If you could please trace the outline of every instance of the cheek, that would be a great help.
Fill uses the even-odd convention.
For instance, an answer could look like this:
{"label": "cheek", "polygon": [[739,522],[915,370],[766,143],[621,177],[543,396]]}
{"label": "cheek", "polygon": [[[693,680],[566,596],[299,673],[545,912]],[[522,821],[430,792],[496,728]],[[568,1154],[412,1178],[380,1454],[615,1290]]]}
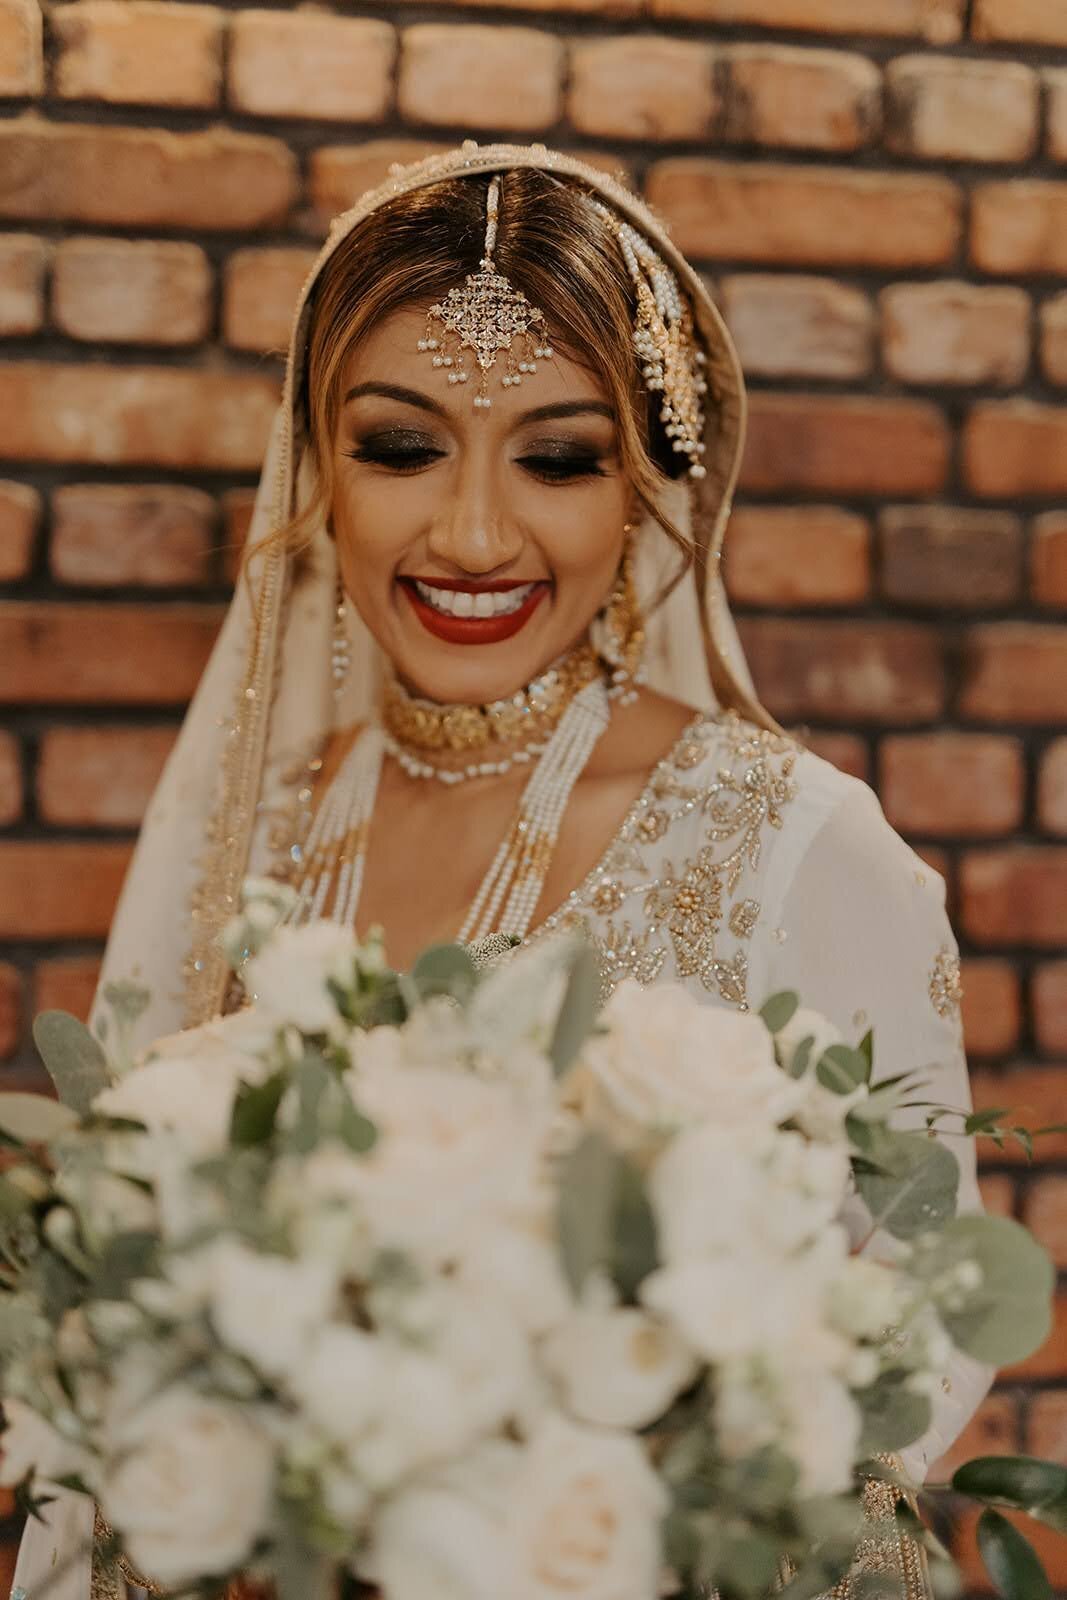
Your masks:
{"label": "cheek", "polygon": [[533,532],[559,585],[605,588],[612,580],[621,554],[628,501],[626,489],[616,480],[609,480],[576,490],[560,489],[540,499]]}
{"label": "cheek", "polygon": [[334,492],[333,522],[340,558],[346,573],[366,583],[381,577],[391,577],[393,569],[423,524],[425,516],[425,489],[416,477],[387,479],[369,474],[357,478],[354,474]]}

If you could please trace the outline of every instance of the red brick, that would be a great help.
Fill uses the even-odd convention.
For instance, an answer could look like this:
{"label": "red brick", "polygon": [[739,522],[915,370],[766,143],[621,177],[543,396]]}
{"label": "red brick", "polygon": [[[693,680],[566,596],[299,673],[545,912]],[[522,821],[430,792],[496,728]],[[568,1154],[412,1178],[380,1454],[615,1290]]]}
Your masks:
{"label": "red brick", "polygon": [[866,376],[872,368],[874,317],[871,301],[861,290],[822,277],[753,274],[727,276],[722,280],[720,292],[722,307],[746,372],[751,375],[846,379]]}
{"label": "red brick", "polygon": [[1023,1221],[1049,1253],[1058,1268],[1067,1268],[1067,1176],[1050,1176],[1042,1178],[1027,1187]]}
{"label": "red brick", "polygon": [[863,0],[862,12],[858,10],[854,0],[650,0],[653,16],[692,18],[703,23],[798,30],[802,32],[855,34],[859,31],[872,36],[924,37],[939,45],[957,41],[962,35],[962,0]]}
{"label": "red brick", "polygon": [[458,119],[471,129],[504,129],[530,132],[550,128],[561,117],[564,44],[557,37],[529,28],[497,25],[419,23],[403,32],[398,94],[400,114],[411,123],[454,125]]}
{"label": "red brick", "polygon": [[0,97],[18,97],[39,95],[44,88],[43,71],[42,9],[37,0],[0,0]]}
{"label": "red brick", "polygon": [[836,723],[921,723],[939,716],[944,702],[943,668],[935,632],[909,623],[831,620],[801,621],[773,618],[744,618],[738,624],[756,681],[767,705],[780,720],[794,723],[810,718]]}
{"label": "red brick", "polygon": [[292,321],[299,293],[315,258],[315,251],[297,247],[277,247],[237,251],[227,261],[224,284],[223,313],[223,332],[226,343],[233,348],[284,355],[288,349]]}
{"label": "red brick", "polygon": [[203,584],[211,575],[211,559],[217,503],[203,491],[183,486],[81,484],[61,487],[53,493],[53,530],[50,548],[51,571],[59,582],[77,586],[106,587],[120,585],[159,587]]}
{"label": "red brick", "polygon": [[28,234],[11,233],[0,237],[0,336],[10,337],[37,332],[42,326],[44,315],[43,280],[49,249],[45,241]]}
{"label": "red brick", "polygon": [[[1064,1090],[1065,1074],[1063,1066],[1049,1067],[1018,1066],[1004,1072],[982,1069],[972,1072],[970,1080],[976,1109],[1005,1108],[1004,1124],[1014,1123],[1033,1129],[1064,1122]],[[1037,1167],[1060,1162],[1067,1156],[1067,1134],[1055,1134],[1035,1140],[1034,1156]],[[1008,1141],[999,1153],[987,1139],[980,1140],[981,1153],[1000,1164],[1029,1167],[1025,1153],[1015,1140]]]}
{"label": "red brick", "polygon": [[966,1049],[969,1057],[998,1057],[1010,1052],[1018,1042],[1021,1020],[1020,988],[1017,972],[1008,962],[993,959],[967,958],[962,962],[962,1010]]}
{"label": "red brick", "polygon": [[1042,1458],[1061,1462],[1067,1459],[1067,1390],[1032,1395],[1029,1407],[1027,1447],[1030,1452]]}
{"label": "red brick", "polygon": [[221,620],[221,607],[211,605],[140,606],[119,604],[79,604],[0,601],[0,702],[25,702],[29,704],[69,704],[182,705],[188,700],[199,678]]}
{"label": "red brick", "polygon": [[1052,496],[1067,493],[1067,407],[1053,407],[1022,399],[987,401],[974,406],[963,432],[963,465],[969,486],[979,496],[993,498]]}
{"label": "red brick", "polygon": [[7,1059],[14,1055],[19,1046],[22,1023],[23,986],[21,977],[16,968],[5,962],[0,962],[0,1060]]}
{"label": "red brick", "polygon": [[52,839],[31,841],[0,841],[0,938],[24,940],[99,938],[107,933],[132,849],[129,844],[109,841],[88,843]]}
{"label": "red brick", "polygon": [[709,133],[717,104],[713,84],[711,52],[707,46],[697,42],[641,34],[580,42],[572,46],[567,109],[568,118],[577,131],[596,136],[630,139],[701,139]]}
{"label": "red brick", "polygon": [[978,1456],[994,1454],[1014,1454],[1019,1450],[1020,1444],[1016,1401],[1007,1395],[993,1394],[986,1398],[949,1451],[928,1470],[928,1481],[932,1483],[944,1482],[964,1463]]}
{"label": "red brick", "polygon": [[888,818],[900,832],[941,837],[989,837],[1009,832],[1020,823],[1024,810],[1025,762],[1020,741],[1002,736],[935,731],[928,734],[886,737],[881,743],[881,783],[878,789]]}
{"label": "red brick", "polygon": [[982,184],[975,189],[972,201],[971,252],[975,265],[984,272],[1017,277],[1038,274],[1067,274],[1067,183],[1047,182],[1035,179],[1016,179]]}
{"label": "red brick", "polygon": [[95,957],[58,957],[40,962],[35,969],[34,995],[35,1011],[58,1009],[68,1011],[83,1021],[87,1020],[99,978],[100,962]]}
{"label": "red brick", "polygon": [[971,938],[979,945],[1029,945],[1043,949],[1054,948],[1067,942],[1067,848],[1047,846],[1013,845],[995,849],[968,852],[962,860],[961,875],[964,927]]}
{"label": "red brick", "polygon": [[[981,1508],[969,1505],[954,1524],[951,1547],[959,1565],[963,1580],[963,1593],[969,1595],[993,1593],[994,1587],[981,1559],[977,1543],[977,1523]],[[1053,1589],[1057,1591],[1067,1586],[1067,1540],[1059,1533],[1031,1519],[1024,1514],[1004,1510],[1003,1514],[1033,1546],[1043,1564]]]}
{"label": "red brick", "polygon": [[948,385],[993,385],[1015,388],[1024,378],[1030,359],[1030,298],[1023,290],[1008,286],[980,287],[960,282],[896,284],[881,293],[884,356],[889,375],[905,383]]}
{"label": "red brick", "polygon": [[985,41],[1002,41],[1067,46],[1067,13],[1057,0],[976,0],[972,23],[974,38]]}
{"label": "red brick", "polygon": [[[1061,1291],[1055,1298],[1053,1331],[1043,1346],[1026,1360],[1003,1369],[1002,1378],[1009,1379],[1061,1378],[1067,1374],[1067,1292]],[[1067,1542],[1062,1535],[1055,1535],[1052,1541],[1042,1540],[1040,1525],[1028,1521],[1027,1525],[1028,1535],[1034,1544],[1043,1546],[1047,1561],[1050,1549],[1055,1551],[1055,1564],[1049,1566],[1049,1574],[1056,1588],[1067,1583]]]}
{"label": "red brick", "polygon": [[881,76],[876,66],[864,56],[847,52],[783,46],[746,44],[729,48],[724,54],[728,87],[724,136],[735,142],[773,147],[848,151],[867,146],[877,137],[881,126]]}
{"label": "red brick", "polygon": [[1048,153],[1055,162],[1067,162],[1067,69],[1048,69],[1044,74],[1047,93]]}
{"label": "red brick", "polygon": [[966,644],[960,710],[964,717],[975,720],[1038,724],[1063,722],[1067,716],[1067,629],[1023,622],[981,624],[971,629]]}
{"label": "red brick", "polygon": [[19,482],[0,479],[0,582],[7,583],[15,581],[27,575],[32,564],[34,547],[40,516],[40,496],[36,490]]}
{"label": "red brick", "polygon": [[5,827],[21,818],[23,807],[21,750],[17,741],[10,733],[0,730],[0,826]]}
{"label": "red brick", "polygon": [[1043,755],[1040,769],[1038,795],[1038,813],[1041,826],[1050,833],[1067,837],[1067,738],[1061,737],[1052,741]]}
{"label": "red brick", "polygon": [[1045,963],[1034,972],[1032,987],[1035,1035],[1040,1050],[1045,1054],[1067,1057],[1067,959]]}
{"label": "red brick", "polygon": [[1067,386],[1067,292],[1055,296],[1041,307],[1041,353],[1042,365],[1045,375],[1051,383],[1061,386]]}
{"label": "red brick", "polygon": [[308,189],[313,203],[316,222],[323,232],[334,215],[351,208],[364,193],[386,180],[394,164],[406,165],[447,149],[447,143],[413,139],[367,140],[357,145],[322,146],[311,152],[308,171]]}
{"label": "red brick", "polygon": [[724,576],[731,599],[742,604],[791,607],[852,605],[865,599],[870,587],[870,526],[863,517],[832,507],[746,507],[735,510],[730,527]]}
{"label": "red brick", "polygon": [[1067,512],[1051,512],[1034,519],[1030,552],[1030,575],[1034,599],[1039,605],[1060,608],[1067,607]]}
{"label": "red brick", "polygon": [[1022,531],[1019,519],[1010,513],[936,505],[886,507],[879,516],[882,587],[887,599],[909,606],[974,610],[1008,605],[1018,598],[1021,589]]}
{"label": "red brick", "polygon": [[[0,367],[0,412],[6,419],[0,435],[0,456],[13,459],[212,468],[253,469],[259,467],[279,397],[279,383],[259,374],[167,367],[121,367],[23,362]],[[63,428],[56,428],[56,415],[63,415]]]}
{"label": "red brick", "polygon": [[171,345],[177,346],[198,343],[208,335],[212,314],[212,271],[205,253],[195,244],[173,241],[161,241],[82,238],[63,241],[57,249],[53,277],[52,311],[55,324],[70,337],[81,340]]}
{"label": "red brick", "polygon": [[175,729],[166,726],[137,728],[97,726],[58,728],[47,731],[41,743],[36,787],[40,814],[45,822],[59,826],[135,827],[140,824],[147,803],[176,737]]}
{"label": "red brick", "polygon": [[869,782],[870,766],[866,743],[856,735],[825,730],[801,733],[801,741],[807,748],[842,771]]}
{"label": "red brick", "polygon": [[[1015,1185],[1011,1177],[1007,1174],[979,1171],[979,1189],[984,1207],[990,1214],[1011,1217],[1015,1216]],[[994,1148],[994,1157],[999,1154]]]}
{"label": "red brick", "polygon": [[1038,78],[1030,69],[1016,63],[918,55],[899,58],[889,64],[886,76],[888,103],[888,148],[899,154],[923,159],[1001,162],[1024,162],[1032,156],[1037,144],[1039,101]]}
{"label": "red brick", "polygon": [[819,395],[757,393],[752,396],[748,444],[741,481],[750,492],[809,491],[817,493],[886,495],[937,493],[946,483],[951,437],[942,411],[922,401]]}
{"label": "red brick", "polygon": [[[636,17],[645,10],[644,0],[552,0],[551,10],[555,15],[590,14],[615,19]],[[545,11],[545,0],[467,0],[470,7],[524,11]],[[454,0],[430,0],[446,12],[454,6]]]}
{"label": "red brick", "polygon": [[56,6],[50,10],[50,22],[58,47],[55,83],[56,93],[63,98],[121,104],[137,104],[205,108],[218,105],[221,79],[222,13],[214,7],[157,0],[82,0],[75,6]]}
{"label": "red brick", "polygon": [[739,164],[688,157],[660,161],[650,169],[646,188],[650,203],[666,219],[682,251],[707,260],[753,261],[778,266],[793,264],[902,267],[939,266],[953,258],[960,235],[961,199],[957,185],[942,177],[888,174],[820,167],[782,166],[767,162]]}
{"label": "red brick", "polygon": [[0,124],[0,216],[22,219],[62,220],[121,227],[175,227],[209,230],[237,230],[269,227],[284,223],[296,195],[296,160],[281,140],[222,128],[180,133],[151,129],[49,123],[31,114]]}
{"label": "red brick", "polygon": [[243,10],[236,12],[232,26],[228,78],[229,100],[236,109],[253,115],[339,120],[351,123],[381,121],[389,108],[397,39],[393,27],[383,20],[338,16],[302,7],[291,11]]}

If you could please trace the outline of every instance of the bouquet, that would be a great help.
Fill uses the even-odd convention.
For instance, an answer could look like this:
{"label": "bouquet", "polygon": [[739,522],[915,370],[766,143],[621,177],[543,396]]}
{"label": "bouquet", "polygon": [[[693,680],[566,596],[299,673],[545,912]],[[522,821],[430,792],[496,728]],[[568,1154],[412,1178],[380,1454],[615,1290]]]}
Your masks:
{"label": "bouquet", "polygon": [[[751,1600],[784,1581],[796,1600],[822,1592],[848,1571],[865,1536],[864,1485],[881,1479],[891,1534],[901,1522],[943,1571],[950,1559],[920,1518],[894,1454],[921,1436],[952,1346],[997,1365],[1026,1355],[1049,1331],[1052,1268],[1027,1231],[1009,1219],[954,1215],[958,1166],[943,1142],[890,1125],[916,1087],[911,1078],[872,1086],[873,1039],[851,1046],[791,995],[773,996],[759,1016],[701,1006],[679,987],[622,984],[603,1008],[595,959],[579,940],[543,941],[485,968],[463,947],[434,947],[406,974],[389,969],[381,945],[325,921],[292,928],[288,890],[251,880],[226,942],[251,1003],[131,1059],[127,1036],[145,995],[117,985],[103,1043],[63,1013],[43,1013],[35,1034],[61,1098],[0,1094],[0,1363],[6,1420],[0,1475],[32,1514],[55,1484],[93,1495],[110,1531],[97,1556],[162,1592],[214,1600],[236,1576],[272,1584],[281,1600],[351,1595],[370,1582],[389,1600],[650,1600],[659,1593]],[[1013,1457],[969,1464],[954,1483],[987,1502],[982,1537],[992,1572],[1010,1595],[1035,1596],[1033,1548],[996,1507],[1014,1505],[1067,1530],[1067,1468]]]}

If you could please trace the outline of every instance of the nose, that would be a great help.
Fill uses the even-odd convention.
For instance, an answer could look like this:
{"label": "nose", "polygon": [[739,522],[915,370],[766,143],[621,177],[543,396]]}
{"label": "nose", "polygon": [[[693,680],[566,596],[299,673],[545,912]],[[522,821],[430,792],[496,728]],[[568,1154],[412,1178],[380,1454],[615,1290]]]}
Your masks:
{"label": "nose", "polygon": [[452,492],[439,508],[427,541],[430,554],[444,564],[471,575],[484,576],[507,566],[516,559],[523,547],[522,533],[495,482],[491,461],[467,458],[457,474]]}

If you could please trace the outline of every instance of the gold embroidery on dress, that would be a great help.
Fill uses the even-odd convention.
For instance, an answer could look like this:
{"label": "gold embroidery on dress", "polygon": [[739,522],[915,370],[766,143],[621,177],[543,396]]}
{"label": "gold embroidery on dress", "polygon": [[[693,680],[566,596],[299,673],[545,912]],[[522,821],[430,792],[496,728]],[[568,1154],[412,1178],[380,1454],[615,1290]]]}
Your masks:
{"label": "gold embroidery on dress", "polygon": [[760,903],[753,899],[745,899],[736,903],[731,912],[728,925],[734,936],[740,939],[750,938],[758,920],[760,909]]}
{"label": "gold embroidery on dress", "polygon": [[959,1010],[963,992],[959,956],[949,946],[945,945],[938,952],[929,981],[929,994],[935,1010],[942,1017]]}
{"label": "gold embroidery on dress", "polygon": [[90,1600],[126,1600],[127,1590],[122,1578],[128,1578],[131,1584],[145,1590],[152,1595],[164,1595],[165,1590],[137,1571],[127,1557],[121,1553],[113,1557],[110,1564],[103,1559],[100,1547],[113,1536],[113,1529],[104,1517],[98,1504],[94,1504],[93,1548],[91,1561]]}

